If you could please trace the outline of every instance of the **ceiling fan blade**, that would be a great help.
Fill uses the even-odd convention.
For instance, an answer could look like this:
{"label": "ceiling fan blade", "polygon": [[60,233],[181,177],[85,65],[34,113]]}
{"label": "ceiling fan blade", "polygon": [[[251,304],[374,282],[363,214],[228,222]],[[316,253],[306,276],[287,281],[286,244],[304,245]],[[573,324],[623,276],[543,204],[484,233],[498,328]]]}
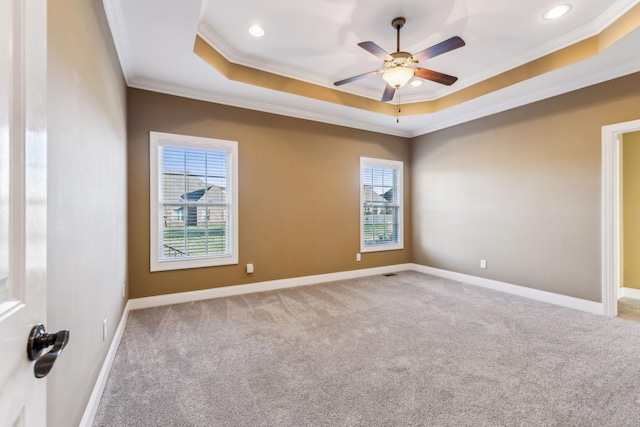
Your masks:
{"label": "ceiling fan blade", "polygon": [[459,36],[455,36],[451,38],[426,49],[415,54],[413,56],[414,61],[419,62],[435,57],[453,50],[461,47],[465,45],[465,43]]}
{"label": "ceiling fan blade", "polygon": [[393,58],[392,56],[376,44],[370,41],[362,42],[357,45],[366,50],[380,59],[384,61],[392,60]]}
{"label": "ceiling fan blade", "polygon": [[458,78],[453,76],[422,68],[415,68],[415,76],[449,86],[456,82]]}
{"label": "ceiling fan blade", "polygon": [[392,100],[394,96],[396,90],[397,89],[391,86],[392,85],[387,84],[382,97],[380,101],[385,102]]}
{"label": "ceiling fan blade", "polygon": [[340,86],[344,84],[359,80],[364,78],[378,74],[378,70],[373,71],[369,72],[363,74],[354,76],[343,80],[338,81],[333,84],[336,86]]}

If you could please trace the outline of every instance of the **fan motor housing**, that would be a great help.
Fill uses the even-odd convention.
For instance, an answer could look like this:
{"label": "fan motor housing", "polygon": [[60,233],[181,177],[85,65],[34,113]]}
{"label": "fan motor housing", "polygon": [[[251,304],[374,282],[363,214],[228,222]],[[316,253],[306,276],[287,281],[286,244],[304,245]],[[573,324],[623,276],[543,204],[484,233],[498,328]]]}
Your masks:
{"label": "fan motor housing", "polygon": [[399,17],[394,19],[393,19],[391,24],[394,29],[399,29],[403,27],[406,22],[406,19],[403,17]]}
{"label": "fan motor housing", "polygon": [[405,52],[396,52],[389,55],[391,55],[393,59],[391,60],[384,61],[384,68],[389,68],[397,66],[402,66],[409,67],[417,63],[413,58],[412,54]]}

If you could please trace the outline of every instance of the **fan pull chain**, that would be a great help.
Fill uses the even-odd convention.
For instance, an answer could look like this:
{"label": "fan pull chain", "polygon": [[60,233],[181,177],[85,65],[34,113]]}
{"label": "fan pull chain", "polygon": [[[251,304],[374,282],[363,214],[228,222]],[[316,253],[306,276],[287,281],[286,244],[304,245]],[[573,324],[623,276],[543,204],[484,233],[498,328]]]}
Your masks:
{"label": "fan pull chain", "polygon": [[400,90],[397,90],[397,95],[396,99],[397,105],[397,118],[396,122],[399,123],[399,116],[401,111],[400,102]]}

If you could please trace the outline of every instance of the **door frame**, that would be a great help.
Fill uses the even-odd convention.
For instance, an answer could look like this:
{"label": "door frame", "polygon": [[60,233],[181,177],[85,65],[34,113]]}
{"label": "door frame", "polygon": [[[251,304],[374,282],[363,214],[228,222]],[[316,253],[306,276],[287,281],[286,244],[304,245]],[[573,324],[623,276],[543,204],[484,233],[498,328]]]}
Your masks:
{"label": "door frame", "polygon": [[602,126],[602,179],[601,254],[602,308],[604,316],[611,317],[617,316],[617,301],[621,280],[622,258],[621,249],[622,239],[621,156],[619,136],[625,133],[640,131],[640,119],[606,126]]}

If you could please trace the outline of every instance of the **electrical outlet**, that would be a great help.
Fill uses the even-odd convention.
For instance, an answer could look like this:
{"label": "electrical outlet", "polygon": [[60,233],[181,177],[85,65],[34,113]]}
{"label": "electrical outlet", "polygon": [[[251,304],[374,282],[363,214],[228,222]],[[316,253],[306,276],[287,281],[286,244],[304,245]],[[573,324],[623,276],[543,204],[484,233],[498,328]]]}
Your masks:
{"label": "electrical outlet", "polygon": [[482,269],[486,269],[487,267],[487,261],[485,260],[480,260],[480,268]]}
{"label": "electrical outlet", "polygon": [[246,270],[247,274],[250,274],[254,272],[254,265],[252,264],[247,264],[246,266]]}
{"label": "electrical outlet", "polygon": [[105,341],[107,337],[107,318],[104,318],[103,323],[103,341]]}
{"label": "electrical outlet", "polygon": [[356,261],[359,261],[357,262],[361,261],[361,255],[362,254],[358,253],[356,255]]}

